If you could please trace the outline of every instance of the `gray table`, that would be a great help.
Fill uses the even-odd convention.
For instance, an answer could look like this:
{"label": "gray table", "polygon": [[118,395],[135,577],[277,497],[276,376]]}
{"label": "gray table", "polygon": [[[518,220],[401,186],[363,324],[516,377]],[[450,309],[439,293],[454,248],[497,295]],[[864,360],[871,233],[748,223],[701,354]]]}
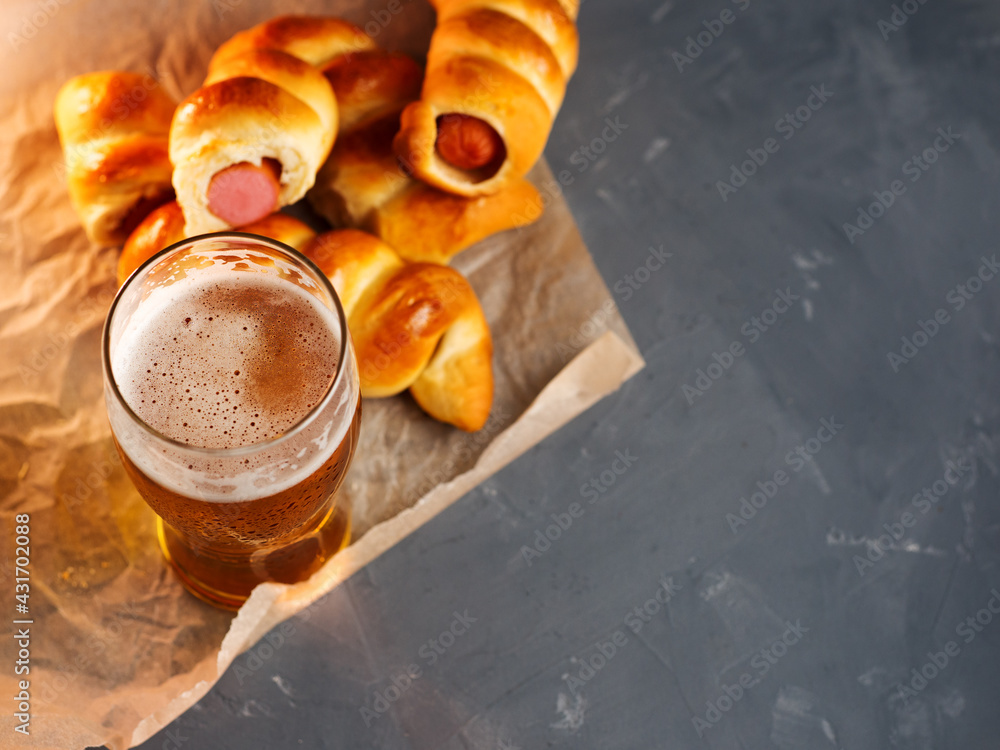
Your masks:
{"label": "gray table", "polygon": [[[899,16],[887,2],[763,0],[587,0],[580,16],[583,56],[546,152],[554,171],[573,173],[564,194],[648,362],[647,370],[243,656],[201,702],[142,748],[638,748],[908,749],[997,747],[1000,639],[998,550],[997,435],[1000,425],[999,283],[992,268],[1000,234],[997,85],[1000,8],[971,0],[906,0]],[[567,528],[538,555],[523,552],[560,519]],[[672,255],[650,272],[650,247]]]}

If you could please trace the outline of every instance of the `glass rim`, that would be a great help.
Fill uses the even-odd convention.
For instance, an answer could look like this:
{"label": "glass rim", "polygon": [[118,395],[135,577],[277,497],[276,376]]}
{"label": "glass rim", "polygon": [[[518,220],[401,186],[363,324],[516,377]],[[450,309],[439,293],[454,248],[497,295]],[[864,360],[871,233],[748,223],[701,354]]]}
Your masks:
{"label": "glass rim", "polygon": [[[236,231],[224,231],[197,235],[176,242],[162,249],[147,259],[132,272],[118,290],[109,309],[102,331],[102,363],[105,374],[105,384],[109,386],[116,401],[123,409],[127,417],[149,436],[162,443],[203,456],[233,457],[247,455],[274,447],[292,438],[308,426],[327,405],[340,384],[344,372],[348,369],[345,364],[349,349],[349,333],[346,316],[340,298],[326,274],[310,259],[298,250],[277,240],[259,235]],[[160,261],[163,256],[199,242],[210,240],[225,240],[230,238],[255,242],[279,251],[305,267],[320,279],[320,285],[330,294],[341,328],[341,338],[338,356],[337,371],[318,402],[287,430],[279,435],[263,441],[233,448],[206,448],[169,437],[150,425],[137,414],[123,397],[113,371],[110,353],[110,338],[111,322],[122,298],[141,272]]]}

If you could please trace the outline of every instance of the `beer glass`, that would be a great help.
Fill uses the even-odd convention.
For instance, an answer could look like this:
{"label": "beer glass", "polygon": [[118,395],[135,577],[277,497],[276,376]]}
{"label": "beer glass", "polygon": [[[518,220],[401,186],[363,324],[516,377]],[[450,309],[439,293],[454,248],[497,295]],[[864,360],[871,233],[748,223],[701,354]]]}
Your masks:
{"label": "beer glass", "polygon": [[304,256],[276,241],[236,232],[197,236],[167,248],[144,263],[119,290],[105,323],[102,346],[106,404],[115,444],[130,479],[158,517],[157,528],[161,550],[185,586],[198,597],[218,606],[236,609],[259,582],[270,581],[292,583],[306,579],[349,541],[350,511],[337,501],[337,492],[353,456],[359,434],[361,406],[358,368],[341,304],[327,277]]}

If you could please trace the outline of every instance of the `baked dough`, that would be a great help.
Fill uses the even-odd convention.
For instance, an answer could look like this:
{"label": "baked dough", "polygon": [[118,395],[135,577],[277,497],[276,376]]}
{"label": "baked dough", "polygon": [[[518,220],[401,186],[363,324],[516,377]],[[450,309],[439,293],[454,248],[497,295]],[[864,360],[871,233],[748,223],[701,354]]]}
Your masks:
{"label": "baked dough", "polygon": [[362,395],[367,398],[388,397],[409,389],[418,404],[433,417],[471,432],[480,429],[488,419],[493,397],[492,340],[480,303],[467,280],[457,270],[435,264],[406,262],[378,237],[349,228],[321,234],[306,245],[303,253],[328,275],[343,304],[359,364]]}
{"label": "baked dough", "polygon": [[173,196],[167,138],[176,103],[150,76],[118,71],[102,71],[76,76],[65,83],[57,94],[54,109],[55,122],[63,150],[70,197],[90,240],[98,245],[116,245],[122,243],[133,228],[147,213]]}
{"label": "baked dough", "polygon": [[173,185],[186,221],[186,233],[192,235],[226,229],[231,225],[211,210],[209,196],[214,177],[241,163],[261,168],[268,158],[281,166],[276,206],[263,205],[260,217],[300,199],[313,184],[315,176],[330,151],[337,128],[337,111],[331,86],[315,67],[292,55],[274,49],[253,49],[213,61],[204,85],[178,106],[170,130],[170,158],[174,166]]}
{"label": "baked dough", "polygon": [[[150,213],[136,228],[126,241],[118,262],[117,275],[119,287],[145,261],[160,251],[190,236],[185,231],[185,218],[177,201],[171,201]],[[281,213],[274,213],[254,223],[239,227],[236,231],[259,235],[279,241],[300,251],[316,234],[309,226],[294,217]]]}
{"label": "baked dough", "polygon": [[[394,147],[402,162],[419,180],[463,197],[494,194],[528,172],[541,155],[565,93],[567,81],[575,70],[578,53],[578,34],[575,24],[578,3],[566,0],[431,0],[439,16],[431,42],[421,99],[405,108]],[[478,150],[490,148],[482,143],[482,128],[491,129],[501,146],[493,158],[481,166],[469,170],[451,163],[443,155],[438,142],[442,121],[460,130],[462,118],[468,118],[478,134],[473,140]]]}
{"label": "baked dough", "polygon": [[409,177],[399,164],[393,149],[393,139],[399,130],[400,110],[419,96],[423,73],[417,63],[403,54],[374,50],[336,58],[323,69],[333,86],[341,113],[341,129],[334,148],[307,196],[312,206],[335,226],[361,228],[382,238],[408,261],[447,263],[454,255],[489,235],[531,222],[540,215],[541,200],[536,189],[526,180],[520,177],[494,195],[468,198],[444,192]]}

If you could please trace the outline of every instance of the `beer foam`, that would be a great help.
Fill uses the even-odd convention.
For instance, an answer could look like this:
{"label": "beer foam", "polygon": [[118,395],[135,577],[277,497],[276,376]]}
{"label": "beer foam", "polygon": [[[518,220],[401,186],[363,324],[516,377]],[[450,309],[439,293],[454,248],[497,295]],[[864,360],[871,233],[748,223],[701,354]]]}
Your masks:
{"label": "beer foam", "polygon": [[[153,289],[136,311],[119,338],[112,356],[112,369],[123,399],[142,420],[165,436],[199,449],[238,449],[263,444],[285,434],[322,401],[337,372],[341,337],[339,318],[312,295],[292,283],[270,275],[222,270],[199,273]],[[347,433],[358,393],[338,388],[353,399],[351,404],[332,404],[316,416],[320,423],[312,430],[270,447],[264,444],[259,452],[241,451],[239,457],[218,457],[198,462],[173,447],[158,456],[146,448],[129,450],[129,441],[120,441],[131,459],[157,483],[181,493],[215,501],[242,501],[279,492],[301,481],[326,460]],[[180,478],[185,462],[191,477]]]}

